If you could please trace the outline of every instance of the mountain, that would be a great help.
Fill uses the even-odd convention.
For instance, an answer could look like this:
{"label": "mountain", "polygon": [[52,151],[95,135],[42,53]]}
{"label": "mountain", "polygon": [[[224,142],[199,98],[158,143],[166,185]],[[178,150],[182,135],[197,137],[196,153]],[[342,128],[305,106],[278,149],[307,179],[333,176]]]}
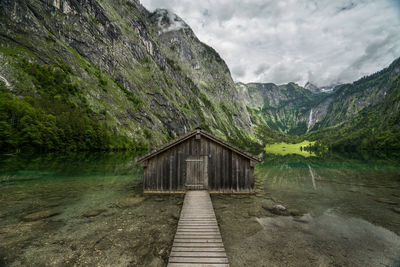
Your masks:
{"label": "mountain", "polygon": [[319,88],[315,85],[310,82],[307,82],[304,87],[305,89],[310,90],[310,91],[315,93],[316,92],[320,92]]}
{"label": "mountain", "polygon": [[325,92],[330,92],[334,90],[338,85],[331,85],[319,87],[315,85],[310,82],[307,82],[304,87],[305,89],[309,90],[314,93]]}
{"label": "mountain", "polygon": [[157,10],[153,13],[148,12],[137,0],[39,0],[2,0],[0,4],[0,63],[3,67],[0,71],[0,147],[3,151],[28,148],[46,150],[116,149],[124,148],[139,149],[155,146],[200,125],[222,137],[233,140],[251,140],[254,130],[248,111],[239,96],[227,66],[214,49],[199,41],[187,24],[176,15],[166,10]]}
{"label": "mountain", "polygon": [[392,87],[393,82],[399,77],[400,69],[400,59],[397,59],[388,67],[372,75],[363,78],[350,84],[341,85],[336,87],[334,92],[331,96],[332,100],[326,116],[315,126],[315,129],[325,128],[330,126],[334,126],[352,118],[357,115],[366,108],[375,108],[383,104],[392,97],[389,93]]}
{"label": "mountain", "polygon": [[266,125],[272,129],[290,135],[299,135],[304,134],[310,130],[316,122],[320,121],[326,114],[330,101],[329,94],[323,93],[315,93],[294,83],[290,83],[283,85],[276,85],[272,83],[247,83],[249,84],[238,83],[237,86],[245,101],[249,111],[252,115],[254,124],[259,125]]}
{"label": "mountain", "polygon": [[309,133],[306,138],[316,140],[335,149],[345,150],[364,149],[387,150],[400,149],[400,58],[398,58],[388,67],[372,75],[363,78],[351,84],[340,85],[331,96],[331,102],[329,106],[325,117],[316,123],[314,127],[317,131]]}
{"label": "mountain", "polygon": [[159,9],[149,13],[137,0],[1,0],[0,5],[0,139],[0,151],[18,151],[24,149],[45,150],[82,150],[127,149],[143,150],[154,147],[199,126],[248,150],[257,151],[267,142],[296,140],[302,138],[317,140],[332,147],[364,147],[388,148],[397,146],[399,135],[399,59],[382,71],[349,84],[318,87],[309,82],[303,87],[293,83],[278,85],[270,83],[234,83],[227,65],[215,50],[199,40],[187,24],[177,15],[167,10]]}
{"label": "mountain", "polygon": [[400,112],[399,89],[398,83],[400,75],[400,57],[388,67],[372,75],[363,78],[350,84],[345,84],[319,88],[308,82],[304,88],[293,83],[282,85],[277,85],[270,83],[251,83],[247,84],[237,83],[237,88],[241,93],[252,116],[252,122],[256,125],[266,125],[270,128],[288,135],[302,135],[306,134],[303,138],[319,141],[332,147],[353,149],[362,147],[367,148],[390,149],[396,147],[400,142],[399,116]]}

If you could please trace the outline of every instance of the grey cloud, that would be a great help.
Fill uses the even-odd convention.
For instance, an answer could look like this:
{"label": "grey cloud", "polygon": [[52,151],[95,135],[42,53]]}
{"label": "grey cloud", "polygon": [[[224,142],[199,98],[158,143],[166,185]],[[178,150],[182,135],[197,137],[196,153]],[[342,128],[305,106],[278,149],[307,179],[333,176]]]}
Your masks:
{"label": "grey cloud", "polygon": [[241,78],[245,76],[246,74],[245,68],[242,66],[234,66],[232,69],[232,73],[234,76],[235,77]]}
{"label": "grey cloud", "polygon": [[383,68],[400,55],[400,2],[396,0],[317,0],[310,1],[272,0],[214,0],[195,1],[187,0],[143,0],[143,5],[151,10],[159,7],[171,9],[186,21],[200,39],[215,49],[231,68],[234,79],[246,82],[267,82],[284,83],[292,81],[303,85],[311,78],[313,83],[322,86],[337,82],[351,82],[366,74],[375,72]]}
{"label": "grey cloud", "polygon": [[274,66],[268,74],[268,77],[271,77],[272,81],[277,84],[282,84],[287,83],[291,81],[298,81],[302,79],[301,75],[297,72],[295,68],[289,64],[281,64]]}
{"label": "grey cloud", "polygon": [[264,64],[260,64],[254,72],[255,75],[257,76],[263,73],[270,68],[270,66],[266,64],[262,63]]}
{"label": "grey cloud", "polygon": [[353,2],[350,3],[345,5],[346,6],[339,7],[339,8],[338,12],[342,12],[350,10],[356,7],[356,4]]}

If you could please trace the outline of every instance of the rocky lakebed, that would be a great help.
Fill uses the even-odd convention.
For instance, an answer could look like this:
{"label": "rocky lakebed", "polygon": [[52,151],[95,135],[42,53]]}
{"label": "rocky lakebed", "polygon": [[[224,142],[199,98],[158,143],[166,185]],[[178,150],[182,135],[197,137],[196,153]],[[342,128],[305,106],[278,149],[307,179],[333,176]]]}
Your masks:
{"label": "rocky lakebed", "polygon": [[[176,229],[183,201],[183,195],[143,195],[141,170],[131,159],[130,155],[112,155],[98,155],[85,161],[76,156],[67,159],[41,158],[29,164],[23,159],[1,160],[0,201],[0,266],[166,266]],[[286,158],[278,161],[271,160],[261,163],[256,169],[255,193],[248,195],[212,195],[212,200],[229,261],[233,266],[400,266],[400,167],[390,165],[378,168],[370,164],[353,163],[346,167],[342,163],[294,158]]]}

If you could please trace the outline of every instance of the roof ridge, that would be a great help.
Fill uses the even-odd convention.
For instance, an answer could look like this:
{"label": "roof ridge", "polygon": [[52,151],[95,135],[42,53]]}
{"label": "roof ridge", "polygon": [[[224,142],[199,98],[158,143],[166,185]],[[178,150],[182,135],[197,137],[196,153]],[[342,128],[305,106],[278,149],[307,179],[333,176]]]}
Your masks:
{"label": "roof ridge", "polygon": [[191,137],[191,136],[199,133],[215,142],[219,143],[224,146],[231,150],[235,151],[235,152],[255,161],[260,162],[261,162],[261,160],[249,153],[235,146],[220,138],[215,136],[199,127],[196,127],[196,128],[184,135],[176,138],[173,140],[145,154],[137,159],[136,158],[136,162],[141,162],[160,153],[161,153],[169,148],[182,142]]}

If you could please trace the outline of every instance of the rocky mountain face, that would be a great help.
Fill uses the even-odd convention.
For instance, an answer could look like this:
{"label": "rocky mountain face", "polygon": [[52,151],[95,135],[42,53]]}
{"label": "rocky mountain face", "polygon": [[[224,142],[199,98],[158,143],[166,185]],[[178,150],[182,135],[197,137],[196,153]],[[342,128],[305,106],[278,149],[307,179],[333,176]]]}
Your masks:
{"label": "rocky mountain face", "polygon": [[[332,136],[342,127],[345,135],[354,131],[353,125],[367,125],[370,129],[397,125],[399,110],[399,91],[398,84],[400,68],[399,58],[387,69],[349,84],[319,88],[308,82],[305,87],[292,83],[277,85],[270,83],[234,83],[227,65],[214,49],[199,41],[188,25],[177,15],[161,8],[150,14],[137,0],[1,0],[0,8],[0,150],[17,150],[29,146],[44,150],[112,149],[153,147],[188,131],[196,126],[200,126],[243,147],[249,147],[266,139],[287,138],[280,133],[291,135],[309,134],[310,138],[326,137],[325,133]],[[381,123],[383,119],[391,122],[386,124]],[[369,118],[378,118],[372,122]]]}
{"label": "rocky mountain face", "polygon": [[334,90],[339,84],[335,85],[331,85],[319,87],[315,85],[310,82],[307,82],[304,86],[305,89],[309,90],[314,93],[326,92],[330,92]]}
{"label": "rocky mountain face", "polygon": [[344,85],[337,89],[328,110],[327,115],[315,127],[319,130],[309,133],[306,138],[317,140],[321,143],[329,145],[333,150],[344,150],[353,151],[357,149],[387,151],[400,150],[400,59],[397,59],[387,68],[373,75],[363,78],[358,81],[351,84]]}
{"label": "rocky mountain face", "polygon": [[304,134],[312,129],[315,123],[319,121],[326,115],[327,109],[331,101],[329,95],[324,93],[315,93],[294,83],[282,85],[277,85],[270,83],[250,83],[248,84],[238,83],[237,86],[247,104],[249,110],[253,116],[254,123],[260,125],[266,125],[272,129],[291,135],[299,135]]}
{"label": "rocky mountain face", "polygon": [[383,119],[390,114],[399,114],[398,104],[392,105],[392,111],[387,113],[383,111],[383,106],[388,106],[387,101],[391,101],[396,98],[396,93],[392,93],[398,89],[393,89],[393,84],[399,76],[400,70],[400,59],[397,59],[387,68],[370,76],[361,79],[351,84],[319,88],[308,82],[304,88],[293,83],[282,85],[277,85],[270,83],[248,83],[250,84],[237,83],[237,87],[243,96],[249,110],[252,114],[256,124],[260,125],[265,124],[271,128],[290,135],[298,135],[305,134],[311,131],[320,130],[342,124],[364,113],[368,110],[376,110]]}
{"label": "rocky mountain face", "polygon": [[307,82],[304,87],[306,89],[311,91],[312,92],[317,93],[315,92],[320,92],[319,88],[315,85],[310,82]]}
{"label": "rocky mountain face", "polygon": [[[367,109],[378,108],[394,97],[390,94],[391,90],[396,90],[392,88],[392,86],[395,80],[399,78],[400,74],[400,58],[393,62],[390,66],[372,75],[363,78],[351,84],[346,84],[336,87],[334,93],[330,96],[331,100],[326,116],[321,119],[319,123],[315,125],[315,129],[320,129],[340,124],[358,115]],[[393,111],[389,113],[395,112],[399,112],[398,105],[393,106]],[[387,116],[388,114],[381,114],[382,118]]]}
{"label": "rocky mountain face", "polygon": [[[203,125],[215,134],[233,139],[251,136],[254,130],[250,120],[250,115],[239,96],[226,64],[212,48],[200,42],[187,24],[176,15],[164,10],[157,10],[153,13],[148,12],[138,1],[132,0],[2,0],[0,4],[0,82],[13,96],[7,96],[8,101],[24,101],[39,113],[50,113],[55,116],[55,129],[62,139],[67,130],[59,126],[64,122],[69,124],[68,117],[60,119],[63,113],[50,105],[39,107],[30,103],[28,98],[36,99],[53,98],[72,109],[84,111],[90,121],[97,127],[106,127],[113,136],[121,136],[153,146],[175,136],[180,135],[198,125]],[[63,76],[63,80],[54,84],[65,84],[65,88],[75,88],[69,93],[62,89],[56,92],[50,90],[43,72],[49,72],[56,77]],[[18,130],[9,117],[4,114],[10,136]],[[49,65],[49,69],[42,68]]]}

